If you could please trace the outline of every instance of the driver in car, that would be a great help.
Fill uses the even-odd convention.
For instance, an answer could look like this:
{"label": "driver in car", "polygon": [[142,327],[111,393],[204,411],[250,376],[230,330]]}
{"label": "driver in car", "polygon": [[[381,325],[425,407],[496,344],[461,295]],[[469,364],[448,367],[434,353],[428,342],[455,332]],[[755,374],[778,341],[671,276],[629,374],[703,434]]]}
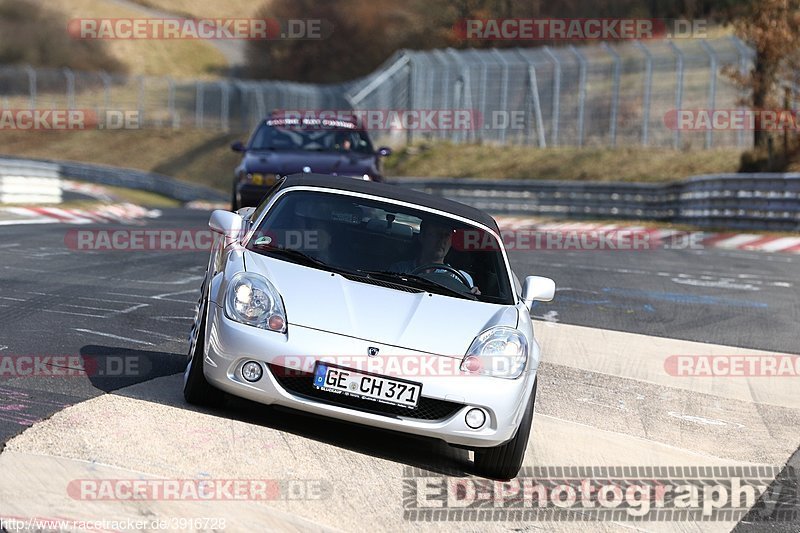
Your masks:
{"label": "driver in car", "polygon": [[394,272],[403,273],[432,272],[449,274],[454,278],[462,282],[467,281],[471,294],[480,295],[481,291],[474,284],[472,277],[465,271],[456,269],[444,262],[445,257],[450,250],[452,244],[453,228],[430,220],[423,220],[420,225],[420,250],[415,259],[398,262],[390,266],[389,270]]}

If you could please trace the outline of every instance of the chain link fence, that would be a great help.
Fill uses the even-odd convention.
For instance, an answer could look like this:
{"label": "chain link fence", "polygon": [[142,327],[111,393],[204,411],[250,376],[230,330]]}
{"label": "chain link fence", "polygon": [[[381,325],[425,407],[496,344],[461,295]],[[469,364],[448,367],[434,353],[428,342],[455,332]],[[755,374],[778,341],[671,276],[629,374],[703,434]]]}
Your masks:
{"label": "chain link fence", "polygon": [[57,69],[35,69],[28,67],[0,67],[0,104],[3,109],[90,109],[100,114],[109,111],[137,111],[139,127],[204,128],[247,132],[272,110],[373,110],[385,112],[415,110],[468,110],[474,119],[467,128],[403,128],[398,124],[372,132],[377,141],[398,144],[439,139],[454,142],[483,142],[551,146],[653,146],[678,148],[751,147],[753,137],[745,131],[680,131],[665,125],[665,114],[678,109],[738,109],[742,93],[722,70],[727,67],[743,72],[751,68],[754,52],[735,37],[710,40],[685,39],[596,45],[513,49],[406,51],[398,52],[377,71],[364,78],[343,84],[319,85],[271,81],[220,80],[177,80],[167,77],[132,77]]}

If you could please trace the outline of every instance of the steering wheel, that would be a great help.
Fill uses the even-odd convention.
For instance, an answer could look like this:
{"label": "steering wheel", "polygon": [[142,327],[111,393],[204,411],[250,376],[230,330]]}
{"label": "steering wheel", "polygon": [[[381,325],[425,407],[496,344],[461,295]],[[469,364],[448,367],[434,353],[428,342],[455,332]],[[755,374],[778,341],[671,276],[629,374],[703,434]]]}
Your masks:
{"label": "steering wheel", "polygon": [[472,286],[462,272],[448,265],[441,263],[431,263],[417,267],[409,273],[413,275],[432,270],[445,270],[450,273],[459,281],[469,289],[472,289]]}

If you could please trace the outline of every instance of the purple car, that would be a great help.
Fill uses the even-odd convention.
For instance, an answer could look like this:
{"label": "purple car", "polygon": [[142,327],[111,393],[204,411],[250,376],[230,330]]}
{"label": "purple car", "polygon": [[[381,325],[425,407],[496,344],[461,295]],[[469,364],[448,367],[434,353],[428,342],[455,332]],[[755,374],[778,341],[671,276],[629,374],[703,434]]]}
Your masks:
{"label": "purple car", "polygon": [[280,177],[298,173],[310,173],[352,177],[356,179],[382,182],[380,158],[391,153],[389,148],[381,147],[376,152],[366,131],[355,122],[343,119],[325,120],[274,115],[258,125],[246,145],[239,141],[233,143],[230,148],[243,154],[241,161],[235,170],[232,191],[232,209],[255,206]]}

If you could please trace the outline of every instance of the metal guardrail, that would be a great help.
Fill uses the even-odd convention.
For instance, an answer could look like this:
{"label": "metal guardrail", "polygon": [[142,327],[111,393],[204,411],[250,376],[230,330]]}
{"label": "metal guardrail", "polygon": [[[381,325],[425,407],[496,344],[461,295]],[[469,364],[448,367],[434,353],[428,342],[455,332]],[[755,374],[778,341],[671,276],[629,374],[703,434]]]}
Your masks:
{"label": "metal guardrail", "polygon": [[[227,201],[228,197],[224,194],[214,189],[177,180],[167,176],[155,173],[117,167],[64,161],[19,159],[0,156],[0,168],[17,168],[19,176],[33,178],[39,176],[36,169],[46,167],[55,171],[57,177],[77,180],[105,185],[142,190],[158,194],[184,202],[202,200],[214,202]],[[35,182],[29,181],[29,185],[33,186]]]}
{"label": "metal guardrail", "polygon": [[446,197],[496,214],[533,215],[575,219],[598,218],[660,221],[695,225],[700,227],[792,231],[800,230],[800,173],[757,173],[753,174],[725,174],[697,176],[683,181],[664,184],[521,180],[398,178],[390,181],[395,184]]}
{"label": "metal guardrail", "polygon": [[[800,231],[800,173],[755,173],[704,175],[666,184],[529,180],[499,180],[438,178],[394,178],[391,183],[446,197],[497,214],[534,215],[573,219],[595,218],[664,221],[713,228]],[[0,156],[0,179],[8,177],[42,180],[63,178],[148,191],[186,202],[197,200],[227,202],[227,195],[214,189],[181,181],[159,174],[115,167],[81,163],[9,158]],[[28,181],[23,188],[38,182]],[[15,182],[16,191],[21,186]]]}
{"label": "metal guardrail", "polygon": [[58,166],[50,163],[22,160],[0,160],[0,203],[12,204],[17,203],[46,204],[53,204],[60,203],[62,199],[62,189]]}

